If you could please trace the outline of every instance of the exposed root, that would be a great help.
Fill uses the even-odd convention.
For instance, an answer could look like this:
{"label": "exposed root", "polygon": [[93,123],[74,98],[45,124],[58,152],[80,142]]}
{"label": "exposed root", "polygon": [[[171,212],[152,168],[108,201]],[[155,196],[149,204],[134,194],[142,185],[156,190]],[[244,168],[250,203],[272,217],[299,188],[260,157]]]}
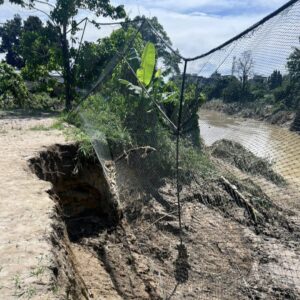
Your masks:
{"label": "exposed root", "polygon": [[263,217],[238,190],[236,186],[230,183],[227,179],[222,176],[221,175],[220,179],[226,190],[232,197],[235,202],[236,202],[238,206],[245,208],[248,213],[250,217],[254,222],[257,226],[259,220],[262,221]]}

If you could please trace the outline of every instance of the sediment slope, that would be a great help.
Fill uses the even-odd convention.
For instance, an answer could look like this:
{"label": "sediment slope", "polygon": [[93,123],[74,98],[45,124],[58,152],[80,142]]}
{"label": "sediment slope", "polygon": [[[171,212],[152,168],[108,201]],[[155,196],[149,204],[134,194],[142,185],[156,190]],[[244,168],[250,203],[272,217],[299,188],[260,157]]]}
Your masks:
{"label": "sediment slope", "polygon": [[[51,124],[52,118],[7,116],[1,119],[0,142],[2,153],[0,160],[0,223],[1,227],[0,268],[0,294],[5,299],[200,299],[300,299],[300,276],[299,211],[288,198],[289,185],[277,185],[272,180],[245,171],[221,154],[211,158],[219,172],[210,178],[198,178],[182,189],[183,240],[188,255],[178,248],[179,238],[175,182],[168,180],[151,183],[144,170],[137,170],[125,160],[117,161],[115,178],[120,196],[117,203],[109,191],[102,167],[97,161],[78,158],[75,144],[67,144],[61,134],[54,130],[29,130],[34,126]],[[214,145],[210,151],[220,154],[224,143]]]}

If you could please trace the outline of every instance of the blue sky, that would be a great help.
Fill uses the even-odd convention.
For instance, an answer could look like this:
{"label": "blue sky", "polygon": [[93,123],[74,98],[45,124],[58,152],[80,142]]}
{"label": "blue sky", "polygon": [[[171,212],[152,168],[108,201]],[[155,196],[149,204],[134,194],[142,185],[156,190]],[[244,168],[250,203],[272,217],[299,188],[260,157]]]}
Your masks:
{"label": "blue sky", "polygon": [[[254,23],[286,2],[288,0],[185,0],[128,0],[126,1],[112,0],[112,4],[123,4],[131,17],[142,14],[150,17],[157,16],[159,20],[163,25],[171,38],[175,47],[176,47],[186,56],[193,56],[204,52],[230,38]],[[4,5],[0,6],[0,22],[4,22],[12,17],[17,13],[26,18],[30,14],[38,15],[38,13],[25,10],[17,6],[12,6],[5,0]],[[95,40],[100,36],[96,29],[89,26],[85,39],[90,40]]]}

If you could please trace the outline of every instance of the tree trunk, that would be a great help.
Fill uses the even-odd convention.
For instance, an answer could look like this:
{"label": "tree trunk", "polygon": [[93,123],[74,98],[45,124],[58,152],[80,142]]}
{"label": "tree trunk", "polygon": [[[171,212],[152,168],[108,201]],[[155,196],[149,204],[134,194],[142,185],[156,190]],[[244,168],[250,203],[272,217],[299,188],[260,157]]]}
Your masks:
{"label": "tree trunk", "polygon": [[63,24],[63,31],[61,37],[62,50],[63,68],[64,68],[63,75],[65,87],[65,107],[68,112],[71,108],[73,98],[72,83],[73,85],[72,78],[70,62],[69,46],[67,38],[67,24]]}

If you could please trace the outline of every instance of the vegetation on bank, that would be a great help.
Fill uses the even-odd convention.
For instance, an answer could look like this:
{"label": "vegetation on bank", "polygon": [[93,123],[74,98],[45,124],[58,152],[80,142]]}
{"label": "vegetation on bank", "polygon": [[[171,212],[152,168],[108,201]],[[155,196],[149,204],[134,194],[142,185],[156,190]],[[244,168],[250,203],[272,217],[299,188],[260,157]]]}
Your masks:
{"label": "vegetation on bank", "polygon": [[[206,107],[212,109],[218,109],[230,114],[240,113],[245,117],[254,117],[268,120],[272,123],[281,123],[290,122],[295,113],[300,110],[300,63],[300,51],[297,47],[289,57],[287,63],[288,74],[283,74],[279,71],[275,70],[267,77],[257,75],[253,74],[254,62],[250,51],[244,52],[240,58],[234,58],[232,65],[232,74],[224,76],[216,72],[209,77],[201,80],[205,82],[202,92],[205,94],[208,101]],[[214,101],[219,99],[219,102]]]}
{"label": "vegetation on bank", "polygon": [[[136,61],[134,68],[135,76],[128,76],[128,70],[125,63],[116,68],[111,77],[102,87],[101,93],[95,94],[84,101],[76,113],[67,114],[67,120],[76,126],[72,136],[81,142],[80,150],[87,156],[91,152],[89,140],[83,132],[88,133],[90,139],[97,144],[98,154],[102,155],[101,151],[105,152],[104,148],[108,148],[111,156],[116,161],[121,157],[126,158],[127,162],[146,173],[149,180],[157,180],[164,177],[173,177],[176,173],[176,128],[179,105],[179,83],[164,80],[164,73],[157,66],[157,49],[154,44],[149,42],[145,43],[141,37],[136,41],[137,45],[144,45],[140,48],[136,47],[134,52]],[[180,144],[180,164],[182,179],[189,182],[194,175],[207,176],[213,173],[214,169],[207,156],[202,150],[202,144],[199,133],[197,112],[202,102],[200,93],[195,99],[195,89],[194,85],[189,85],[187,95],[183,109],[183,117],[184,123],[182,128]],[[122,78],[129,78],[129,81]]]}
{"label": "vegetation on bank", "polygon": [[280,105],[280,103],[270,104],[266,104],[263,99],[251,102],[244,103],[238,102],[233,102],[227,103],[220,99],[215,99],[205,103],[203,107],[204,109],[213,110],[225,113],[229,115],[233,115],[244,118],[250,118],[268,122],[268,123],[273,124],[286,126],[290,126],[295,118],[295,111],[291,110],[287,110]]}
{"label": "vegetation on bank", "polygon": [[253,74],[253,69],[254,63],[252,58],[251,51],[246,52],[242,54],[241,58],[234,60],[232,64],[232,74],[223,76],[216,72],[212,74],[203,88],[208,100],[217,99],[221,99],[227,103],[234,102],[247,103],[255,101],[263,101],[266,105],[271,104],[277,105],[280,108],[295,110],[298,108],[300,101],[300,92],[299,88],[300,70],[299,66],[300,56],[300,51],[296,48],[287,61],[288,74],[283,75],[280,71],[274,69],[273,73],[266,77]]}

